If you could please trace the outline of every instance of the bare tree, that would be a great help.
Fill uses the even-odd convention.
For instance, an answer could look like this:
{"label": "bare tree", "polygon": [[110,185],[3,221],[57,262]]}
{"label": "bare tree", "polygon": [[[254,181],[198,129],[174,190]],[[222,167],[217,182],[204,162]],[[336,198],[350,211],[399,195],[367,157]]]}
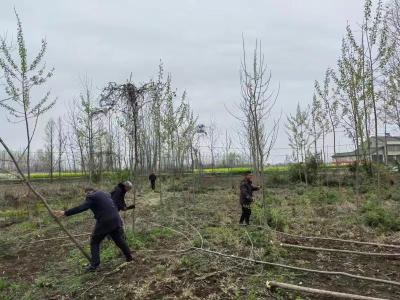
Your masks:
{"label": "bare tree", "polygon": [[294,157],[298,163],[305,163],[307,155],[309,151],[310,143],[310,139],[312,132],[310,129],[310,110],[308,106],[303,111],[298,103],[295,115],[287,115],[287,121],[286,128],[289,141],[289,146],[292,148]]}
{"label": "bare tree", "polygon": [[214,120],[212,118],[207,129],[208,136],[207,134],[208,140],[208,147],[210,151],[211,155],[211,163],[212,169],[214,172],[215,164],[215,156],[216,144],[220,136],[217,126]]}
{"label": "bare tree", "polygon": [[372,7],[373,9],[372,0],[366,0],[364,10],[364,22],[362,28],[362,36],[363,64],[364,62],[363,71],[364,71],[363,78],[365,82],[363,86],[363,97],[367,98],[372,105],[373,111],[375,139],[376,163],[379,163],[378,138],[378,123],[379,119],[378,112],[378,96],[379,92],[378,88],[380,77],[384,71],[385,66],[388,62],[392,54],[393,46],[389,41],[388,36],[387,24],[385,21],[382,1],[379,0],[375,9],[375,13],[373,16]]}
{"label": "bare tree", "polygon": [[[318,149],[317,147],[318,141],[321,136],[323,136],[323,141],[324,139],[325,128],[324,124],[325,125],[322,121],[324,120],[322,115],[321,114],[322,110],[321,107],[321,103],[316,96],[317,95],[314,95],[311,107],[311,124],[310,128],[312,137],[313,137],[314,151],[314,156],[316,157],[318,153]],[[324,142],[322,148],[323,150],[324,148]]]}
{"label": "bare tree", "polygon": [[96,139],[100,132],[96,125],[96,121],[99,119],[99,115],[103,112],[96,105],[96,100],[93,94],[92,83],[86,77],[82,82],[83,87],[83,91],[80,95],[81,104],[80,109],[82,110],[78,113],[77,118],[78,126],[79,130],[78,134],[84,138],[84,143],[86,151],[88,158],[88,163],[89,181],[92,182],[95,169],[95,143]]}
{"label": "bare tree", "polygon": [[[299,103],[297,106],[296,115],[287,115],[287,122],[286,127],[287,133],[289,140],[289,145],[293,151],[293,155],[296,161],[303,166],[304,171],[304,175],[306,184],[308,184],[308,180],[307,169],[305,165],[307,157],[309,152],[310,146],[310,139],[312,135],[312,130],[310,130],[310,111],[309,107],[303,110],[301,108]],[[302,177],[299,168],[299,172],[300,180]]]}
{"label": "bare tree", "polygon": [[[278,96],[278,92],[271,89],[271,85],[272,73],[268,71],[264,56],[262,53],[261,44],[257,40],[255,47],[251,64],[247,64],[247,57],[245,49],[244,39],[243,42],[243,56],[241,64],[240,80],[241,84],[242,98],[239,107],[242,113],[241,119],[244,128],[246,128],[248,143],[254,166],[256,173],[263,178],[265,164],[268,159],[271,150],[276,140],[279,126],[279,118],[272,121],[272,112]],[[265,123],[273,121],[272,127],[268,130]]]}
{"label": "bare tree", "polygon": [[345,130],[348,136],[353,141],[355,148],[357,160],[359,160],[360,153],[363,155],[364,161],[367,160],[367,152],[365,140],[369,130],[364,114],[370,114],[362,107],[363,91],[363,49],[356,44],[351,29],[347,26],[346,31],[346,35],[342,42],[341,56],[338,61],[338,68],[337,72],[331,72],[332,78],[336,86],[336,91],[337,95],[340,100],[339,104],[341,109],[340,123]]}
{"label": "bare tree", "polygon": [[68,110],[68,121],[72,131],[71,136],[71,148],[74,144],[78,147],[80,159],[80,168],[83,173],[86,174],[85,153],[85,145],[84,130],[82,124],[82,120],[83,120],[81,116],[82,112],[77,111],[80,104],[75,98]]}
{"label": "bare tree", "polygon": [[40,51],[32,61],[28,63],[27,50],[24,38],[22,24],[16,10],[17,28],[18,55],[19,63],[14,59],[6,42],[5,38],[0,38],[0,67],[3,71],[6,83],[5,91],[8,97],[4,100],[0,102],[0,106],[4,108],[10,115],[13,122],[23,122],[25,126],[27,144],[26,149],[27,153],[26,157],[27,173],[27,179],[30,180],[30,170],[31,144],[36,128],[39,117],[54,106],[55,100],[49,102],[50,92],[47,92],[44,96],[35,103],[31,100],[31,90],[35,87],[42,85],[52,76],[54,70],[46,71],[46,64],[42,62],[47,48],[47,42],[43,39]]}
{"label": "bare tree", "polygon": [[[264,179],[265,175],[264,168],[277,137],[279,126],[279,118],[273,120],[272,112],[276,102],[279,92],[271,89],[271,82],[272,76],[271,71],[268,71],[264,56],[262,52],[261,44],[257,40],[255,46],[251,63],[248,65],[244,39],[243,40],[243,55],[240,73],[241,93],[242,97],[239,106],[241,113],[240,119],[245,129],[249,148],[252,158],[254,170],[260,179],[262,185],[264,185]],[[265,189],[261,189],[262,193],[263,220],[266,221],[266,208]],[[267,129],[267,122],[272,123],[271,127]]]}
{"label": "bare tree", "polygon": [[65,150],[66,142],[66,136],[64,132],[63,121],[61,117],[59,117],[57,121],[57,127],[56,125],[57,133],[57,147],[58,161],[57,159],[58,165],[58,169],[59,177],[61,177],[62,165],[62,158]]}
{"label": "bare tree", "polygon": [[332,69],[327,69],[325,73],[324,81],[322,86],[318,81],[315,81],[315,88],[317,96],[322,100],[322,104],[321,119],[322,121],[322,118],[329,122],[329,127],[326,133],[332,132],[333,136],[333,150],[336,155],[336,147],[337,129],[339,125],[339,103],[337,98],[334,93],[334,88],[330,85],[332,85],[331,79],[332,73]]}
{"label": "bare tree", "polygon": [[45,131],[46,135],[46,150],[48,158],[49,164],[49,166],[50,180],[53,181],[54,163],[54,154],[56,134],[56,124],[54,120],[50,119],[46,125]]}

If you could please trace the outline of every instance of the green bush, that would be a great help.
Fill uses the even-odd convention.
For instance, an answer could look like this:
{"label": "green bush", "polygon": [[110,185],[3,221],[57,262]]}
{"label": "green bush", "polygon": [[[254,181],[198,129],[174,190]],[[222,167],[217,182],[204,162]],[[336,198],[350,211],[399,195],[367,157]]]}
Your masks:
{"label": "green bush", "polygon": [[317,160],[314,156],[310,156],[306,161],[305,163],[297,163],[289,165],[289,179],[293,182],[306,182],[310,184],[312,184],[316,180],[318,175],[319,165]]}
{"label": "green bush", "polygon": [[376,201],[370,200],[363,205],[362,210],[362,219],[365,224],[371,227],[379,228],[385,231],[400,231],[400,221],[397,215],[391,210],[386,209],[380,204]]}
{"label": "green bush", "polygon": [[287,174],[283,172],[272,172],[267,178],[267,183],[271,183],[273,185],[279,185],[286,184],[290,181],[287,179],[289,179]]}
{"label": "green bush", "polygon": [[393,190],[390,194],[390,199],[392,199],[392,200],[397,202],[400,201],[400,189],[397,188]]}

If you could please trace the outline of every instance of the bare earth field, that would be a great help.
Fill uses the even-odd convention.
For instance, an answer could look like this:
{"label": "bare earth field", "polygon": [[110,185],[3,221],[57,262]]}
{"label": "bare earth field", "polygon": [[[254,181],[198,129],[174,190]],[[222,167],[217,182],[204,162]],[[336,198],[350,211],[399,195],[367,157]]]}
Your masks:
{"label": "bare earth field", "polygon": [[[102,248],[102,265],[97,273],[84,273],[85,259],[59,229],[39,202],[29,195],[25,187],[17,184],[0,185],[0,299],[330,299],[330,297],[267,287],[267,281],[277,281],[303,286],[388,299],[400,299],[400,257],[370,255],[376,253],[398,253],[400,248],[348,243],[340,241],[310,239],[278,233],[282,231],[297,235],[331,237],[396,245],[400,245],[397,187],[386,188],[378,193],[370,189],[357,197],[350,187],[305,187],[301,185],[265,187],[267,207],[263,207],[259,194],[253,207],[252,226],[244,227],[238,225],[240,210],[238,202],[238,187],[241,177],[207,177],[200,178],[185,177],[162,183],[161,196],[159,188],[154,194],[144,182],[138,193],[133,232],[131,212],[124,213],[127,239],[136,256],[136,261],[126,265],[116,247],[109,241],[104,241]],[[39,183],[35,185],[55,209],[69,208],[83,200],[83,183]],[[62,220],[88,250],[89,234],[94,223],[90,211]],[[320,274],[251,262],[251,260],[270,262],[314,270],[343,272],[397,282],[397,285],[351,278],[347,276]],[[302,246],[340,249],[363,253],[333,252],[305,248]],[[98,185],[106,190],[111,190],[112,185]],[[134,195],[128,195],[127,202],[131,202]],[[235,255],[230,258],[219,254]],[[379,207],[374,206],[379,201]]]}

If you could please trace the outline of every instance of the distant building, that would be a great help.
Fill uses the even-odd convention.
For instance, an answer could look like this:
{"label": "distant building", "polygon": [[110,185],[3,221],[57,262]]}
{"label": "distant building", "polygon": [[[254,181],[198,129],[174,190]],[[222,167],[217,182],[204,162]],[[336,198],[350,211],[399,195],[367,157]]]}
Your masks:
{"label": "distant building", "polygon": [[[372,160],[376,161],[377,154],[380,162],[385,163],[392,164],[396,161],[400,161],[400,137],[387,135],[388,136],[378,136],[378,148],[376,148],[375,141],[375,137],[370,137],[370,151]],[[362,151],[363,150],[359,149],[354,151],[348,152],[337,153],[332,156],[332,159],[338,164],[351,163],[357,160],[357,153],[360,160],[362,156]]]}

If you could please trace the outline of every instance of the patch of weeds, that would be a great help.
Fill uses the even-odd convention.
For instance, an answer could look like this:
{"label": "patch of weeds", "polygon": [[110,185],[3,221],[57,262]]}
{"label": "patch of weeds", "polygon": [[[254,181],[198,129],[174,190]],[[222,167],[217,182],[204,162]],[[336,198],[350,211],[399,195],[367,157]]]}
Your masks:
{"label": "patch of weeds", "polygon": [[295,190],[296,190],[296,194],[299,195],[303,195],[305,192],[305,187],[303,186],[297,186]]}
{"label": "patch of weeds", "polygon": [[4,278],[0,277],[0,292],[6,289],[9,285],[8,281]]}
{"label": "patch of weeds", "polygon": [[265,202],[270,205],[272,204],[273,205],[281,205],[282,199],[276,195],[271,193],[267,193],[265,196]]}
{"label": "patch of weeds", "polygon": [[396,189],[392,189],[390,193],[390,197],[387,197],[387,199],[390,199],[394,201],[399,202],[400,200],[400,189],[398,188],[394,188]]}
{"label": "patch of weeds", "polygon": [[119,249],[113,242],[109,241],[103,241],[103,246],[101,250],[101,259],[102,261],[107,262],[111,261],[118,256],[120,252]]}
{"label": "patch of weeds", "polygon": [[186,191],[188,190],[188,186],[186,184],[180,183],[175,183],[177,184],[172,184],[167,187],[166,190],[168,192],[181,192]]}
{"label": "patch of weeds", "polygon": [[327,188],[320,188],[316,190],[311,190],[308,194],[308,196],[312,202],[324,204],[334,204],[338,202],[339,202],[340,198],[337,191]]}
{"label": "patch of weeds", "polygon": [[170,239],[176,236],[174,232],[166,228],[157,227],[148,231],[142,232],[135,232],[128,230],[125,232],[128,243],[132,248],[137,249],[142,249],[152,245],[151,244],[160,240],[161,239]]}
{"label": "patch of weeds", "polygon": [[370,190],[371,185],[366,183],[364,183],[360,185],[359,188],[359,192],[362,194],[367,194]]}
{"label": "patch of weeds", "polygon": [[51,278],[45,275],[41,275],[35,279],[35,285],[40,288],[49,288],[54,287],[54,278]]}
{"label": "patch of weeds", "polygon": [[287,231],[288,229],[288,217],[286,213],[282,210],[277,208],[271,208],[267,210],[267,222],[269,226],[277,230],[282,231]]}
{"label": "patch of weeds", "polygon": [[[81,266],[85,265],[87,262],[87,260],[80,251],[79,249],[73,248],[69,253],[69,257],[67,260],[71,263]],[[87,244],[85,247],[84,245],[84,249],[88,254],[89,252],[89,247]]]}
{"label": "patch of weeds", "polygon": [[400,221],[397,215],[391,210],[386,209],[379,203],[377,201],[369,200],[363,206],[361,211],[362,213],[362,219],[363,223],[369,226],[374,228],[378,228],[384,231],[400,231]]}
{"label": "patch of weeds", "polygon": [[8,282],[5,278],[0,278],[0,299],[5,300],[10,300],[19,299],[23,300],[32,299],[31,295],[30,294],[30,288],[27,287],[20,284]]}
{"label": "patch of weeds", "polygon": [[217,190],[217,188],[208,185],[202,184],[196,191],[195,189],[195,193],[198,194],[207,194],[208,192],[212,192]]}
{"label": "patch of weeds", "polygon": [[155,273],[162,278],[167,274],[167,266],[163,264],[161,264],[157,265],[154,269]]}
{"label": "patch of weeds", "polygon": [[204,263],[204,258],[200,256],[185,255],[180,258],[179,263],[180,267],[183,268],[203,273],[206,273],[209,269],[209,265]]}
{"label": "patch of weeds", "polygon": [[252,211],[253,211],[254,216],[262,225],[266,221],[268,225],[272,228],[276,230],[283,231],[287,231],[289,222],[288,220],[289,218],[287,212],[280,208],[274,207],[268,207],[268,205],[265,209],[258,205],[255,205]]}
{"label": "patch of weeds", "polygon": [[[259,230],[255,231],[249,232],[248,233],[254,246],[257,247],[265,247],[266,244],[269,244],[270,236],[263,230]],[[246,244],[250,246],[251,246],[251,243],[247,237],[244,233],[242,239],[246,239]]]}
{"label": "patch of weeds", "polygon": [[247,239],[246,245],[251,246],[251,242],[252,242],[255,248],[263,249],[263,257],[267,260],[271,261],[275,261],[279,259],[285,253],[282,248],[277,246],[279,244],[275,242],[275,237],[270,235],[264,230],[260,230],[256,231],[248,232],[250,236],[251,241],[244,235],[243,239]]}
{"label": "patch of weeds", "polygon": [[[236,247],[236,248],[240,247],[240,238],[231,228],[227,227],[209,227],[204,230],[203,236],[205,240],[209,240],[215,245],[220,245],[224,247]],[[198,240],[197,242],[198,246],[200,244]]]}
{"label": "patch of weeds", "polygon": [[27,216],[27,212],[23,210],[11,209],[7,209],[9,210],[0,211],[0,218],[19,218]]}
{"label": "patch of weeds", "polygon": [[0,236],[0,258],[14,257],[15,255],[15,248],[13,242],[7,240],[6,237]]}

